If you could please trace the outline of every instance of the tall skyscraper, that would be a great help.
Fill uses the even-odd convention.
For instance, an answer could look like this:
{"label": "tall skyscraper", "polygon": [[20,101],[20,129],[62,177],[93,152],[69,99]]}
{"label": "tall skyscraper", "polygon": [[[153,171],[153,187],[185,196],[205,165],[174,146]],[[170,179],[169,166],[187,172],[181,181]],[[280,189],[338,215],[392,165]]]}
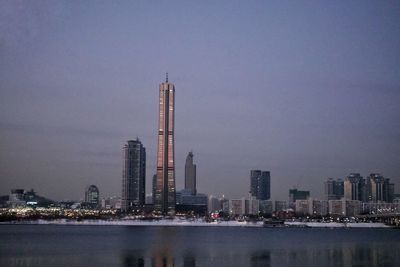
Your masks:
{"label": "tall skyscraper", "polygon": [[258,180],[258,190],[257,199],[260,200],[266,200],[270,199],[271,189],[271,183],[270,172],[268,171],[262,171],[261,175]]}
{"label": "tall skyscraper", "polygon": [[136,207],[142,207],[145,203],[145,191],[146,159],[146,155],[145,148],[142,144],[138,138],[135,140],[129,140],[123,149],[124,151],[124,159],[123,176],[122,191],[121,208],[123,211],[127,211],[131,210]]}
{"label": "tall skyscraper", "polygon": [[252,170],[250,172],[250,194],[258,200],[268,200],[270,197],[270,171]]}
{"label": "tall skyscraper", "polygon": [[193,164],[193,154],[194,153],[190,152],[189,153],[187,156],[185,166],[185,190],[186,190],[190,191],[192,195],[196,195],[197,192],[196,187],[196,166],[197,165]]}
{"label": "tall skyscraper", "polygon": [[175,179],[175,168],[174,145],[174,129],[175,95],[175,89],[174,85],[168,82],[168,73],[165,81],[159,85],[159,116],[158,139],[157,168],[157,172],[154,209],[155,211],[164,215],[175,213],[176,198]]}
{"label": "tall skyscraper", "polygon": [[261,175],[261,170],[251,170],[250,173],[250,193],[253,197],[257,197],[258,191],[258,179]]}

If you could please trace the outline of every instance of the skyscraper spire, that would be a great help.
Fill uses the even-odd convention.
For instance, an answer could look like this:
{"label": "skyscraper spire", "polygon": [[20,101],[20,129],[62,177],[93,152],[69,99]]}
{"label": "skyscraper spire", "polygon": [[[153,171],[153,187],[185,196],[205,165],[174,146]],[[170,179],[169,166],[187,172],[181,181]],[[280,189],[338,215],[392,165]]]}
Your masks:
{"label": "skyscraper spire", "polygon": [[168,72],[166,72],[166,83],[168,83]]}

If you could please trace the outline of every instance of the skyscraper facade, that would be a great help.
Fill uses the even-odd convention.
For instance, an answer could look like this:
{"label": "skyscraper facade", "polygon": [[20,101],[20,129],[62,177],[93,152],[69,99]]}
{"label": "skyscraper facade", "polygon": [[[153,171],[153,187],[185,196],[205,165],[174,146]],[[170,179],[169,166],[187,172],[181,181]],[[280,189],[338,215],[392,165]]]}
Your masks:
{"label": "skyscraper facade", "polygon": [[342,179],[338,179],[336,180],[332,178],[329,178],[325,181],[324,186],[325,184],[325,196],[326,200],[337,200],[341,199],[344,195],[344,182]]}
{"label": "skyscraper facade", "polygon": [[186,190],[190,191],[192,195],[196,195],[197,192],[196,187],[196,166],[193,162],[193,153],[191,152],[188,153],[185,164],[185,190]]}
{"label": "skyscraper facade", "polygon": [[378,173],[372,173],[368,176],[367,180],[368,190],[367,189],[368,197],[368,201],[373,202],[392,202],[393,200],[393,196],[394,184],[390,184],[390,179],[384,177]]}
{"label": "skyscraper facade", "polygon": [[358,173],[352,173],[348,176],[347,176],[344,182],[344,198],[347,200],[357,200],[366,202],[368,193],[367,192],[367,185],[364,178]]}
{"label": "skyscraper facade", "polygon": [[134,140],[129,140],[123,149],[124,151],[124,158],[123,177],[122,190],[121,209],[124,211],[129,211],[134,208],[138,208],[142,207],[145,203],[145,186],[146,164],[146,155],[145,148],[142,144],[139,139]]}
{"label": "skyscraper facade", "polygon": [[257,197],[258,191],[258,179],[261,175],[261,170],[251,170],[250,173],[250,193],[253,197]]}
{"label": "skyscraper facade", "polygon": [[154,209],[155,211],[164,215],[175,213],[176,198],[175,179],[175,168],[174,145],[174,130],[175,96],[175,88],[173,84],[168,82],[168,74],[165,81],[159,85],[159,116],[158,139],[157,167]]}
{"label": "skyscraper facade", "polygon": [[270,197],[270,179],[270,171],[252,170],[250,172],[250,194],[258,200],[268,200]]}

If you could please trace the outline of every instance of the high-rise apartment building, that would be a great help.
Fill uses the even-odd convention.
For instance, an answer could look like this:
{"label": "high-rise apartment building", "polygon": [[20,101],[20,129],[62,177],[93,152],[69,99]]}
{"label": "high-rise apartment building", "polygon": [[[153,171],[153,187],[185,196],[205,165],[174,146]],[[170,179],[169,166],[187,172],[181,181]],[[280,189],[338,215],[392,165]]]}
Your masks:
{"label": "high-rise apartment building", "polygon": [[338,179],[336,180],[332,178],[328,178],[324,185],[325,185],[325,196],[326,200],[337,200],[341,199],[344,195],[344,182],[342,179]]}
{"label": "high-rise apartment building", "polygon": [[252,170],[250,172],[250,194],[258,200],[268,200],[270,197],[270,187],[271,189],[270,182],[271,178],[270,177],[270,171]]}
{"label": "high-rise apartment building", "polygon": [[385,178],[381,175],[378,173],[371,173],[369,177],[368,175],[367,181],[368,189],[367,191],[368,195],[368,201],[375,202],[392,202],[393,200],[394,186],[395,185],[390,183],[390,179],[389,178]]}
{"label": "high-rise apartment building", "polygon": [[366,201],[367,199],[367,185],[364,178],[358,173],[352,173],[348,176],[347,176],[344,182],[344,198],[347,200],[353,200]]}
{"label": "high-rise apartment building", "polygon": [[196,187],[196,166],[193,162],[193,153],[191,152],[188,153],[185,164],[185,190],[190,191],[192,195],[196,195],[197,192]]}
{"label": "high-rise apartment building", "polygon": [[124,151],[124,159],[123,176],[122,191],[121,208],[123,211],[127,211],[131,210],[136,207],[142,207],[145,203],[145,186],[146,164],[146,155],[145,148],[142,144],[139,139],[134,140],[129,140],[123,149]]}
{"label": "high-rise apartment building", "polygon": [[159,116],[158,139],[157,166],[157,172],[154,203],[154,211],[165,215],[175,213],[176,198],[175,177],[174,137],[174,125],[175,103],[175,88],[173,84],[168,82],[168,73],[165,81],[159,85]]}
{"label": "high-rise apartment building", "polygon": [[262,171],[260,178],[259,176],[258,185],[258,190],[257,199],[260,200],[266,200],[270,199],[271,191],[271,183],[270,172],[268,171]]}
{"label": "high-rise apartment building", "polygon": [[257,197],[258,191],[258,179],[261,175],[261,170],[251,170],[250,173],[250,193],[253,197]]}

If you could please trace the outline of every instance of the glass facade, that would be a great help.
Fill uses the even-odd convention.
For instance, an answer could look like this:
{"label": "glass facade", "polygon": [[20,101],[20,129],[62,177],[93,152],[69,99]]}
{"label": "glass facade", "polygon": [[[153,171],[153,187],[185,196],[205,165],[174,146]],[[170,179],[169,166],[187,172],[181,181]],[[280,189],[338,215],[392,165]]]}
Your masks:
{"label": "glass facade", "polygon": [[157,168],[154,203],[154,207],[155,211],[164,215],[171,215],[175,213],[175,192],[175,168],[174,145],[174,122],[175,90],[174,85],[170,83],[169,84],[167,79],[166,82],[160,84],[159,89],[159,116],[158,139]]}
{"label": "glass facade", "polygon": [[123,177],[122,190],[121,209],[124,211],[129,211],[133,209],[142,207],[145,203],[145,183],[146,155],[145,148],[142,144],[139,139],[128,141],[124,148],[124,156]]}

